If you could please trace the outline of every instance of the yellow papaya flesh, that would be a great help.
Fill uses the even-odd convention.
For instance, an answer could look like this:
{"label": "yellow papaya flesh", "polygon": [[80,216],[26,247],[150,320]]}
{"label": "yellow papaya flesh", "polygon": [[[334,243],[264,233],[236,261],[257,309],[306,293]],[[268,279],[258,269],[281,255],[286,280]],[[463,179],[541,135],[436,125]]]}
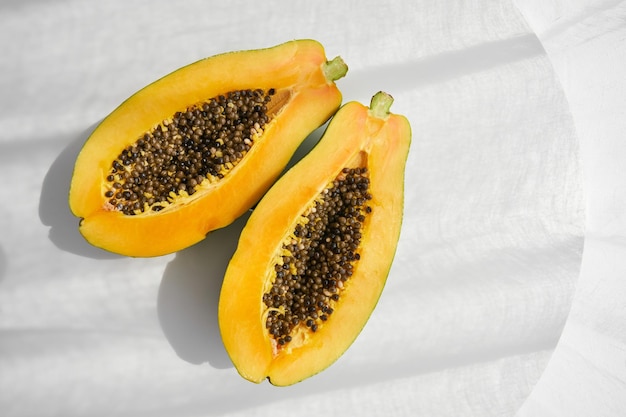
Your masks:
{"label": "yellow papaya flesh", "polygon": [[211,57],[186,66],[160,79],[134,94],[103,120],[87,140],[77,158],[70,187],[69,204],[71,210],[80,220],[79,230],[89,243],[109,251],[128,256],[159,256],[180,250],[201,240],[212,230],[228,225],[257,202],[278,177],[301,142],[315,129],[323,124],[341,105],[341,94],[334,81],[346,74],[347,67],[339,57],[329,62],[322,46],[314,40],[296,40],[267,49],[233,52]]}
{"label": "yellow papaya flesh", "polygon": [[403,210],[404,170],[411,139],[410,125],[405,117],[389,113],[392,97],[382,92],[374,96],[370,108],[354,102],[344,105],[333,118],[317,146],[284,175],[268,192],[254,210],[241,234],[238,246],[228,266],[221,291],[219,306],[219,325],[225,348],[237,370],[244,378],[257,383],[266,378],[274,385],[290,385],[316,374],[329,366],[347,350],[365,325],[381,294],[394,256],[400,232]]}

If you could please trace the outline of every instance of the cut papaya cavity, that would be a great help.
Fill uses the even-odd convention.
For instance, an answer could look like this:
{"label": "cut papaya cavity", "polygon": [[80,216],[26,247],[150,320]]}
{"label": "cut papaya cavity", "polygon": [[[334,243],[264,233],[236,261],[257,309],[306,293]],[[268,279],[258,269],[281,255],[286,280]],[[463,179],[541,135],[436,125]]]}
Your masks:
{"label": "cut papaya cavity", "polygon": [[210,57],[184,67],[147,86],[129,98],[102,121],[87,140],[77,158],[70,187],[69,202],[71,211],[80,219],[79,230],[89,243],[112,252],[129,256],[158,256],[178,251],[203,239],[208,232],[228,225],[254,205],[276,180],[302,141],[336,112],[341,103],[341,94],[334,82],[346,74],[347,67],[340,57],[327,61],[323,47],[314,40],[297,40],[266,49],[234,52]]}
{"label": "cut papaya cavity", "polygon": [[370,108],[354,102],[344,105],[333,118],[316,147],[279,179],[255,208],[241,234],[238,246],[228,266],[221,290],[219,306],[219,325],[225,348],[239,373],[250,381],[258,383],[267,378],[272,384],[281,386],[294,384],[327,368],[343,354],[358,336],[374,309],[383,290],[395,253],[402,221],[405,166],[411,139],[410,125],[406,118],[389,112],[393,98],[381,91],[373,97]]}

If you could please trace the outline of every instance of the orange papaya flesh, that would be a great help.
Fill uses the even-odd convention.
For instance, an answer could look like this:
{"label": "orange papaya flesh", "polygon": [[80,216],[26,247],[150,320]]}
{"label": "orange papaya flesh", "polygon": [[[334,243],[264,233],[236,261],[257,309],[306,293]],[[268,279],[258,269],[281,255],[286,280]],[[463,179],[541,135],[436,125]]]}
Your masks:
{"label": "orange papaya flesh", "polygon": [[77,158],[70,187],[69,206],[74,215],[80,218],[79,230],[89,243],[115,253],[130,256],[158,256],[178,251],[203,239],[209,231],[228,225],[256,203],[278,177],[301,142],[315,129],[323,124],[341,105],[341,94],[334,81],[345,75],[347,67],[339,57],[328,61],[322,45],[312,40],[297,40],[266,49],[234,52],[213,56],[184,67],[154,82],[130,97],[102,121],[87,140]]}
{"label": "orange papaya flesh", "polygon": [[333,118],[317,146],[284,175],[266,194],[255,209],[242,232],[237,249],[228,266],[220,295],[219,323],[224,345],[237,370],[244,378],[257,383],[267,378],[272,384],[281,386],[294,384],[327,368],[347,350],[365,325],[381,294],[394,256],[401,228],[403,208],[404,170],[411,139],[410,125],[405,117],[389,113],[392,97],[382,92],[373,97],[370,108],[354,102],[344,105]]}

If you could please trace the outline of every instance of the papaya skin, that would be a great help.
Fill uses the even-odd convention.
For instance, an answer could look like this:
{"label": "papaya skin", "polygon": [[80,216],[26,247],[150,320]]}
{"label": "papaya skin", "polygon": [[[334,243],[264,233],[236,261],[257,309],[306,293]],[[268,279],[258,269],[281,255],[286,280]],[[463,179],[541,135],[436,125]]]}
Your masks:
{"label": "papaya skin", "polygon": [[[371,109],[356,102],[345,104],[332,119],[322,138],[315,148],[284,175],[268,192],[256,207],[242,232],[237,249],[227,268],[220,296],[218,318],[224,346],[240,375],[251,382],[259,383],[267,377],[272,385],[282,386],[291,385],[318,373],[334,363],[351,345],[367,322],[382,292],[392,263],[400,233],[403,210],[404,170],[411,139],[411,130],[408,120],[404,116],[389,114],[392,98],[384,93],[378,93],[373,100]],[[333,314],[315,333],[309,333],[306,341],[296,346],[277,349],[265,327],[263,295],[272,276],[273,260],[285,237],[294,226],[304,210],[340,172],[345,167],[367,167],[369,174],[372,211],[363,226],[361,243],[359,247],[360,256],[348,285],[342,292]]]}
{"label": "papaya skin", "polygon": [[[342,97],[334,81],[344,75],[348,67],[338,58],[328,63],[322,45],[312,40],[297,40],[266,49],[234,52],[213,56],[184,67],[158,80],[131,96],[102,121],[85,143],[77,158],[70,187],[69,206],[73,214],[80,218],[79,231],[93,245],[118,254],[137,257],[159,256],[180,250],[201,241],[208,232],[228,225],[254,205],[278,177],[301,142],[314,130],[330,118],[340,106]],[[204,187],[193,195],[179,198],[173,204],[158,212],[150,211],[130,216],[110,208],[104,196],[104,181],[113,161],[121,151],[162,121],[189,106],[231,91],[258,88],[265,90],[272,88],[282,92],[283,102],[248,153],[222,180]]]}

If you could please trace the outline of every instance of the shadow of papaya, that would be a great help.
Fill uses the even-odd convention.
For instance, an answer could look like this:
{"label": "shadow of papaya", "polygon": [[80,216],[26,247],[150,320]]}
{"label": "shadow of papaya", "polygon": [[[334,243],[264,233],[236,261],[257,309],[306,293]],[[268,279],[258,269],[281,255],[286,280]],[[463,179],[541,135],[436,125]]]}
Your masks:
{"label": "shadow of papaya", "polygon": [[217,316],[219,296],[223,277],[229,261],[236,248],[240,233],[249,217],[248,212],[232,224],[224,228],[212,232],[201,242],[177,253],[174,259],[166,266],[159,290],[157,304],[157,311],[160,324],[166,338],[178,356],[189,363],[196,364],[207,362],[215,368],[222,369],[233,367],[223,345],[220,335]]}
{"label": "shadow of papaya", "polygon": [[98,124],[94,124],[79,134],[64,148],[51,165],[43,181],[39,204],[39,216],[42,223],[50,227],[49,238],[55,246],[62,250],[82,256],[97,259],[114,259],[120,256],[92,246],[83,238],[78,229],[79,220],[70,211],[68,203],[68,195],[75,162],[77,156],[86,140]]}

